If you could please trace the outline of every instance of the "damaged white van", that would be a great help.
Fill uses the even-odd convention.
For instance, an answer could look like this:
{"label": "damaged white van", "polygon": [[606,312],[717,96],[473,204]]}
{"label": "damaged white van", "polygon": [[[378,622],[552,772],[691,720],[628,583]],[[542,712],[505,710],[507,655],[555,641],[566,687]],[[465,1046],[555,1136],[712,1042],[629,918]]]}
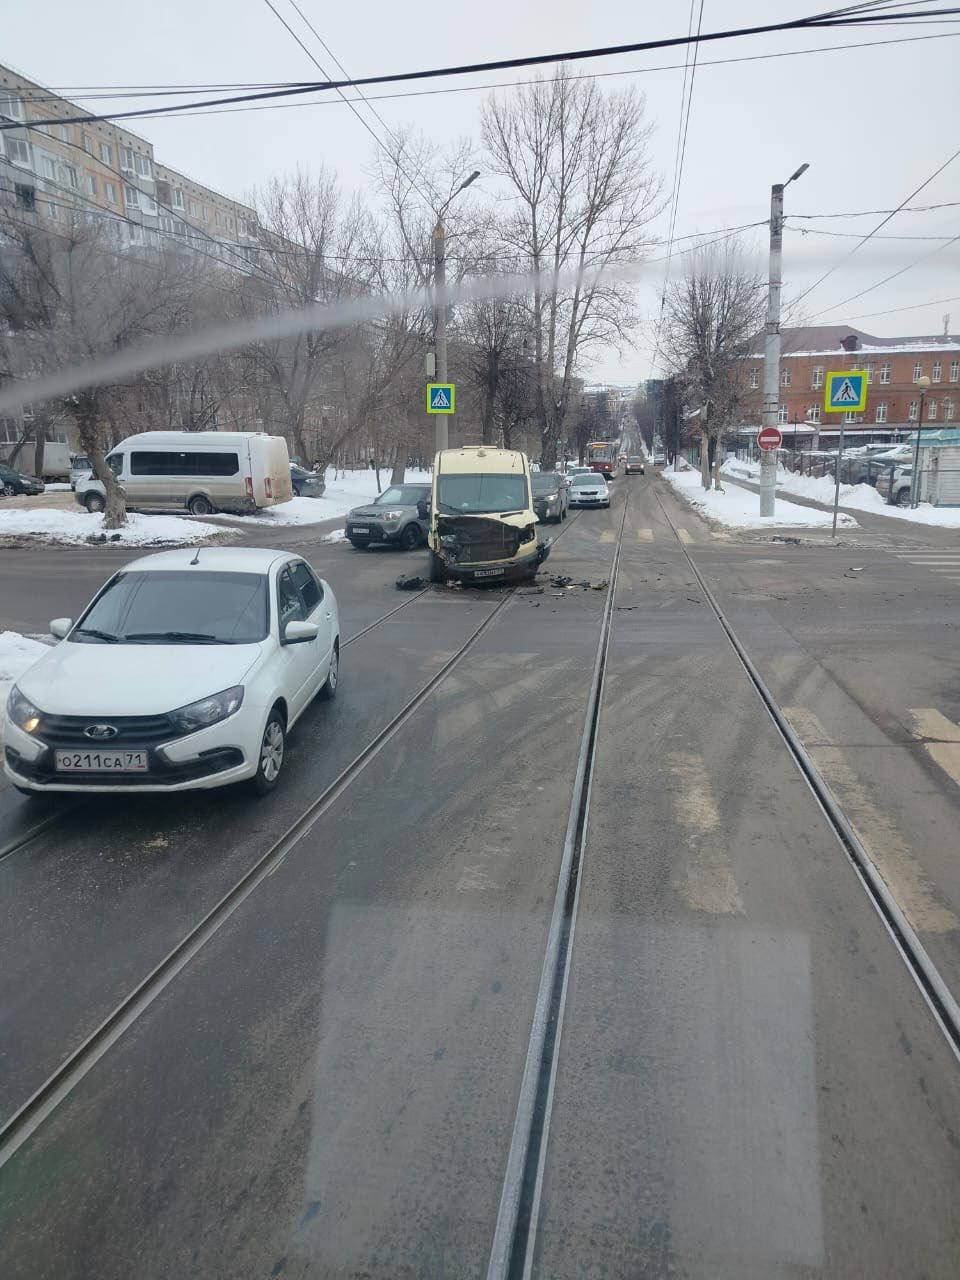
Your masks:
{"label": "damaged white van", "polygon": [[450,578],[465,582],[532,578],[549,552],[549,543],[538,537],[538,521],[533,506],[528,458],[523,452],[484,446],[468,446],[438,452],[435,458],[428,538],[431,582],[442,582]]}

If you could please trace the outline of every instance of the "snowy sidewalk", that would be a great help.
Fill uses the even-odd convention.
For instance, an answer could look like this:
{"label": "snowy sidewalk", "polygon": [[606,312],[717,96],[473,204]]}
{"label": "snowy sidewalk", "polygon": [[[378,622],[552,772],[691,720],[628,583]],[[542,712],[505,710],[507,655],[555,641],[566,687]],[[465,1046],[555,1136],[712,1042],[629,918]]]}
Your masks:
{"label": "snowy sidewalk", "polygon": [[[729,528],[766,528],[770,527],[811,528],[830,526],[833,513],[778,500],[775,517],[761,517],[759,513],[759,499],[757,495],[738,486],[732,486],[722,491],[702,489],[700,471],[690,468],[676,472],[665,467],[660,473],[688,503],[702,515]],[[855,518],[842,513],[837,524],[849,529],[858,527]]]}

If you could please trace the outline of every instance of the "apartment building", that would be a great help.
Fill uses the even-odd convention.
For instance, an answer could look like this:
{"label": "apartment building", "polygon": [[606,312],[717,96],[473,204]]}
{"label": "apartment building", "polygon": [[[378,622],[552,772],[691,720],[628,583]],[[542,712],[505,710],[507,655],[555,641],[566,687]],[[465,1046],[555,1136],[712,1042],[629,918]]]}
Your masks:
{"label": "apartment building", "polygon": [[[879,338],[846,325],[791,327],[783,330],[780,372],[780,420],[786,438],[798,437],[800,443],[819,443],[820,437],[837,437],[842,416],[845,436],[879,440],[895,439],[914,430],[920,414],[922,377],[931,379],[924,397],[923,427],[960,423],[960,335]],[[825,377],[828,372],[866,370],[869,379],[866,411],[841,415],[823,414]],[[759,426],[762,404],[763,358],[759,349],[747,359],[747,395],[742,419],[747,430]]]}
{"label": "apartment building", "polygon": [[156,161],[152,143],[109,121],[52,124],[47,121],[85,115],[84,109],[6,66],[0,65],[0,119],[21,124],[22,128],[0,131],[0,198],[14,211],[54,226],[73,218],[78,210],[92,220],[99,220],[106,236],[118,246],[172,247],[192,250],[238,270],[248,270],[256,263],[258,251],[257,219],[254,210]]}

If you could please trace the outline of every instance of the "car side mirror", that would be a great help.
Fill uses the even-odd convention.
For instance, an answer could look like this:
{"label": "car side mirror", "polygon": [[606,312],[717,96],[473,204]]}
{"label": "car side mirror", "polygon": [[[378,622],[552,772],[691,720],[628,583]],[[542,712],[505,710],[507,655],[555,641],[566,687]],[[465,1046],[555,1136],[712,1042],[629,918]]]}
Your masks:
{"label": "car side mirror", "polygon": [[281,643],[288,644],[306,643],[316,639],[319,633],[319,625],[310,622],[299,620],[291,620],[284,626]]}
{"label": "car side mirror", "polygon": [[420,499],[417,504],[417,508],[418,518],[425,520],[429,520],[430,516],[430,507],[429,502],[425,499]]}
{"label": "car side mirror", "polygon": [[68,617],[62,617],[51,620],[49,624],[49,631],[56,639],[63,639],[68,635],[74,624],[72,619]]}

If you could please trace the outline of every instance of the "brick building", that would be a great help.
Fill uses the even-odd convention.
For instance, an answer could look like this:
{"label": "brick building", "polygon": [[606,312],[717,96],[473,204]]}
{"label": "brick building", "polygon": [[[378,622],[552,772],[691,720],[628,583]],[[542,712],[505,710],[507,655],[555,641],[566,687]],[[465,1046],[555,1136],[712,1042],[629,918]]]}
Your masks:
{"label": "brick building", "polygon": [[[920,410],[920,377],[931,378],[926,393],[922,426],[960,423],[960,336],[878,338],[844,324],[783,329],[780,374],[780,420],[786,444],[795,439],[799,447],[826,445],[838,435],[841,415],[823,413],[825,375],[832,371],[868,371],[868,396],[865,412],[843,414],[845,437],[869,440],[895,440],[913,431]],[[762,406],[763,357],[760,349],[748,358],[747,391],[743,415],[743,434],[753,434],[759,426]]]}

